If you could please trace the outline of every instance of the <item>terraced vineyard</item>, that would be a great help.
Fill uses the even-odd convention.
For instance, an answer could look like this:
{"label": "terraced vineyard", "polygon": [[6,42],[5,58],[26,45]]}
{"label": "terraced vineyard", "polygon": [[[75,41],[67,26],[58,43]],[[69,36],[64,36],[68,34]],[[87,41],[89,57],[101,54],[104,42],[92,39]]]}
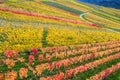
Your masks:
{"label": "terraced vineyard", "polygon": [[120,70],[120,10],[118,9],[108,8],[100,6],[88,4],[87,3],[77,2],[77,0],[1,0],[0,3],[0,80],[120,80],[120,74],[119,76]]}

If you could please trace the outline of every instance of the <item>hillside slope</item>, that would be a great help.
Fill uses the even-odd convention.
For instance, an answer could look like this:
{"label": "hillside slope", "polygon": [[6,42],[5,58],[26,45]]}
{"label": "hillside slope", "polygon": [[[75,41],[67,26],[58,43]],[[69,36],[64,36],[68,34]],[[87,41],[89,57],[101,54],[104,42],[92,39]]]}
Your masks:
{"label": "hillside slope", "polygon": [[1,0],[5,2],[0,3],[0,80],[105,80],[120,80],[120,73],[119,75],[120,67],[120,10],[112,8],[108,8],[104,7],[81,2],[77,2],[76,0]]}

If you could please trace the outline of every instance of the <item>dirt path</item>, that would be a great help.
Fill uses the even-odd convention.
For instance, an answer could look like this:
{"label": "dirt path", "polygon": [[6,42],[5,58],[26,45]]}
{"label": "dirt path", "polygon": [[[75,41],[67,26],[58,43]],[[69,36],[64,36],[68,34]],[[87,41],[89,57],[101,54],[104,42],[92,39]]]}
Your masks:
{"label": "dirt path", "polygon": [[84,18],[84,14],[85,15],[89,12],[85,12],[87,13],[80,14],[80,17],[81,19],[89,24],[95,24],[88,21]]}

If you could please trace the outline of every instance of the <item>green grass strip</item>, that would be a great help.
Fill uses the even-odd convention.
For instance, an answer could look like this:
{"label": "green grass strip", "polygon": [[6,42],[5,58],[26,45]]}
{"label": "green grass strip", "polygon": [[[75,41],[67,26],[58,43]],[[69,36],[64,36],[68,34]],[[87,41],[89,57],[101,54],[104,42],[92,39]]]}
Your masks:
{"label": "green grass strip", "polygon": [[79,15],[83,13],[83,12],[69,7],[53,2],[47,1],[42,1],[42,3],[55,7],[60,8],[58,9],[62,9],[69,12]]}
{"label": "green grass strip", "polygon": [[42,43],[42,47],[47,47],[47,41],[46,40],[48,32],[48,28],[46,27],[44,27],[43,32],[43,36]]}

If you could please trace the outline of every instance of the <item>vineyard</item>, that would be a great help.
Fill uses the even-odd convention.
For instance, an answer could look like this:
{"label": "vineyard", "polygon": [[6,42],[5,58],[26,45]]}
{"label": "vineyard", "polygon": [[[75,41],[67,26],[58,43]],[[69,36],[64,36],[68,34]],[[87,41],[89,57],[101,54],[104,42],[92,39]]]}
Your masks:
{"label": "vineyard", "polygon": [[0,3],[0,80],[120,80],[120,10],[118,9],[104,7],[81,2],[79,2],[76,0],[1,0]]}

